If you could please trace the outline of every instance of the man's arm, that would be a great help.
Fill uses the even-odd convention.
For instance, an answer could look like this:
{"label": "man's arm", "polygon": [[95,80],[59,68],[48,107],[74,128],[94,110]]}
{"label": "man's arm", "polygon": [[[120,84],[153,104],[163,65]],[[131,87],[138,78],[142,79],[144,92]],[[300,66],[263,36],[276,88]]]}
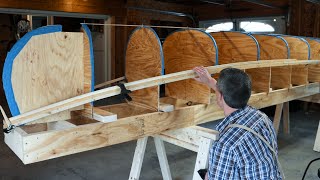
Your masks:
{"label": "man's arm", "polygon": [[193,71],[197,73],[198,77],[197,78],[193,78],[197,81],[203,83],[207,85],[215,91],[217,90],[217,85],[216,87],[217,81],[213,78],[212,78],[208,71],[207,70],[207,69],[202,66],[198,66],[198,67],[193,68]]}

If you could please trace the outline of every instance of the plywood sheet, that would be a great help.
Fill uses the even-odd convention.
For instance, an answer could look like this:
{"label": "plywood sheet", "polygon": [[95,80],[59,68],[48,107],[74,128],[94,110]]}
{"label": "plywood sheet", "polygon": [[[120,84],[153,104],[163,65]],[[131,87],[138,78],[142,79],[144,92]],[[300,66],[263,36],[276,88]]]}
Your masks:
{"label": "plywood sheet", "polygon": [[[274,36],[265,35],[261,35],[255,34],[257,35],[252,35],[255,37],[259,44],[260,50],[260,59],[263,60],[281,59],[285,59],[289,57],[289,48],[287,45],[285,40],[280,37]],[[291,83],[291,69],[290,65],[285,67],[275,67],[271,68],[271,88],[274,89],[289,88]]]}
{"label": "plywood sheet", "polygon": [[[152,29],[148,28],[139,28],[134,30],[129,39],[126,52],[125,73],[128,82],[130,82],[161,75],[162,73],[162,63],[163,59],[162,48],[158,37]],[[152,87],[139,90],[135,91],[130,94],[134,102],[139,103],[150,106],[156,110],[158,110],[159,106],[159,86]]]}
{"label": "plywood sheet", "polygon": [[[215,46],[214,41],[210,35],[204,32],[196,30],[182,30],[173,33],[169,36],[166,39],[163,46],[165,61],[165,68],[166,74],[187,70],[190,70],[196,66],[211,66],[215,65],[216,61],[216,50]],[[181,99],[194,102],[203,103],[210,103],[210,94],[211,90],[207,86],[200,83],[192,79],[187,79],[189,80],[185,80],[173,83],[167,84],[166,89],[166,95],[174,98]]]}
{"label": "plywood sheet", "polygon": [[12,86],[17,104],[21,113],[27,112],[41,107],[82,94],[84,91],[84,83],[83,44],[83,34],[81,33],[56,32],[37,36],[33,36],[30,40],[18,55],[14,61],[12,69]]}
{"label": "plywood sheet", "polygon": [[[309,42],[311,51],[311,60],[320,60],[320,40],[313,39],[307,38],[306,40]],[[311,82],[320,82],[320,65],[310,65],[308,71],[308,81]]]}
{"label": "plywood sheet", "polygon": [[[289,46],[290,50],[290,57],[291,59],[304,60],[308,60],[309,58],[309,47],[307,43],[302,38],[290,36],[282,36],[287,42]],[[308,68],[307,66],[299,65],[297,66],[292,66],[291,83],[293,85],[300,85],[307,84],[308,82]]]}
{"label": "plywood sheet", "polygon": [[[211,34],[217,42],[219,58],[219,64],[227,64],[237,62],[254,61],[259,59],[259,47],[253,36],[244,33],[238,32],[220,32],[216,33],[211,33]],[[269,92],[270,84],[269,80],[270,80],[270,68],[264,68],[262,69],[251,69],[246,71],[250,76],[252,80],[252,90],[255,92]],[[258,80],[258,78],[262,78],[264,80]]]}
{"label": "plywood sheet", "polygon": [[256,43],[252,37],[246,34],[245,34],[238,32],[219,32],[215,33],[211,33],[217,44],[218,48],[219,60],[219,64],[226,64],[238,62],[253,61],[258,60],[258,48]]}

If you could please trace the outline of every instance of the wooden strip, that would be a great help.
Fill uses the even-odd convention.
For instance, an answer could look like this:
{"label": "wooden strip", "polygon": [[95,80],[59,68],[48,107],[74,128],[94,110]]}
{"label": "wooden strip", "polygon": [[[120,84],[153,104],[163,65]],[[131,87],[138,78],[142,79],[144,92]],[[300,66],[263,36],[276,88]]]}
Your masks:
{"label": "wooden strip", "polygon": [[[222,118],[214,114],[222,111],[217,105],[213,104],[208,105],[200,104],[198,105],[190,106],[179,109],[172,112],[156,112],[132,117],[128,117],[111,123],[96,123],[78,126],[74,128],[56,131],[41,132],[28,135],[24,137],[25,149],[24,148],[25,154],[22,161],[26,164],[53,158],[98,148],[120,143],[138,139],[144,137],[159,134],[165,131],[187,127],[215,120]],[[320,89],[320,83],[313,83],[312,84],[294,87],[291,89],[282,89],[270,92],[269,94],[265,93],[254,94],[250,99],[249,104],[257,108],[261,108],[285,102],[319,93]]]}
{"label": "wooden strip", "polygon": [[[311,50],[311,60],[319,60],[320,58],[320,40],[318,40],[307,38],[306,40],[309,42]],[[313,66],[309,66],[308,77],[308,81],[311,82],[320,82],[320,65],[311,65]]]}
{"label": "wooden strip", "polygon": [[[169,35],[164,42],[163,47],[164,54],[165,58],[165,68],[166,74],[178,72],[191,69],[197,66],[212,66],[216,64],[216,50],[215,46],[214,41],[211,36],[204,32],[197,30],[179,30]],[[192,79],[188,79],[182,81],[166,84],[166,96],[189,101],[210,104],[210,95],[211,91],[209,87],[196,81]]]}
{"label": "wooden strip", "polygon": [[[125,72],[126,79],[131,82],[161,75],[162,69],[162,61],[163,59],[162,48],[158,37],[151,28],[141,28],[141,27],[134,30],[130,37],[128,42],[126,51]],[[131,93],[130,95],[133,101],[139,103],[149,106],[154,108],[156,112],[159,108],[159,87],[157,84],[156,86],[138,90]]]}
{"label": "wooden strip", "polygon": [[102,83],[94,86],[95,89],[98,89],[105,86],[115,83],[126,79],[125,78],[124,76],[119,78],[118,78],[105,82]]}
{"label": "wooden strip", "polygon": [[[112,87],[85,94],[75,97],[56,103],[22,114],[21,115],[9,118],[9,119],[13,125],[19,125],[29,123],[40,118],[66,110],[89,102],[120,94],[120,88],[117,86]],[[307,61],[277,60],[272,60],[270,61],[255,61],[238,63],[207,67],[208,71],[212,74],[217,73],[224,69],[228,67],[232,67],[242,69],[246,69],[267,67],[284,66],[288,65],[307,64],[316,64],[320,62],[315,60],[311,61],[305,60]],[[196,77],[196,74],[191,70],[187,70],[189,71],[184,71],[156,77],[141,80],[128,83],[125,84],[126,88],[132,91],[161,84],[164,84],[177,81]]]}
{"label": "wooden strip", "polygon": [[[309,48],[307,43],[302,40],[298,37],[286,36],[282,36],[287,42],[290,48],[290,58],[300,60],[305,60],[309,58]],[[308,67],[304,66],[293,66],[292,69],[291,80],[291,84],[294,85],[300,85],[307,84],[308,82]]]}
{"label": "wooden strip", "polygon": [[157,135],[157,137],[161,138],[164,141],[177,146],[181,147],[185,149],[187,149],[191,151],[196,152],[198,151],[198,146],[194,144],[189,143],[173,137],[162,134],[161,135]]}

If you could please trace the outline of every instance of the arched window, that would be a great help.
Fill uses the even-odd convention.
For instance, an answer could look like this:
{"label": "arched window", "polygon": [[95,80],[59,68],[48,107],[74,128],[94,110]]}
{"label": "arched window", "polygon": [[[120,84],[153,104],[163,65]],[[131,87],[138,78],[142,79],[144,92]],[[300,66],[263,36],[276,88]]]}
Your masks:
{"label": "arched window", "polygon": [[221,23],[213,25],[207,28],[206,31],[206,32],[210,33],[208,32],[214,32],[225,31],[229,31],[233,30],[233,23],[231,22],[224,22],[226,23]]}
{"label": "arched window", "polygon": [[249,32],[273,32],[276,30],[270,25],[265,23],[259,22],[242,21],[240,24],[240,27],[242,31]]}

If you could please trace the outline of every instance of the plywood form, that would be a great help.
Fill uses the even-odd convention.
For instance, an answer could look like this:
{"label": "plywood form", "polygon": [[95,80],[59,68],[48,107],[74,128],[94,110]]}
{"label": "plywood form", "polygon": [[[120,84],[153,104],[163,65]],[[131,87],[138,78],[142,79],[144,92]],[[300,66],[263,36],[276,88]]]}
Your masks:
{"label": "plywood form", "polygon": [[[158,134],[165,131],[173,129],[177,129],[215,120],[220,119],[223,114],[222,110],[214,103],[209,105],[202,104],[180,108],[176,106],[176,110],[172,112],[156,112],[130,117],[123,118],[111,123],[96,123],[81,125],[75,127],[59,130],[54,130],[28,134],[22,134],[23,142],[14,146],[23,152],[20,156],[23,162],[26,164],[80,152],[120,143],[141,138],[147,136]],[[248,103],[257,108],[261,108],[281,103],[319,93],[320,87],[320,83],[312,83],[307,85],[297,86],[290,89],[282,89],[266,93],[253,94]],[[218,112],[222,115],[217,115]]]}
{"label": "plywood form", "polygon": [[[94,82],[92,82],[92,72],[93,68],[91,62],[90,46],[90,42],[89,37],[92,35],[87,34],[87,32],[83,30],[82,29],[83,35],[83,72],[82,76],[85,76],[83,77],[84,89],[83,88],[84,93],[92,92],[91,91],[91,87]],[[92,107],[90,103],[88,103],[84,105],[84,108],[88,111],[89,111],[93,108],[90,107]]]}
{"label": "plywood form", "polygon": [[[128,82],[130,82],[152,77],[160,76],[162,72],[162,60],[163,62],[162,48],[158,37],[152,29],[148,28],[136,28],[131,35],[128,42],[126,52],[126,66],[125,72]],[[142,89],[131,93],[130,95],[135,103],[139,103],[150,106],[156,111],[158,110],[159,106],[159,86],[155,86],[148,88]]]}
{"label": "plywood form", "polygon": [[[165,68],[166,74],[183,71],[186,70],[190,70],[196,66],[212,66],[216,64],[216,49],[214,41],[210,35],[204,32],[197,30],[180,30],[175,32],[168,36],[164,42],[163,47],[164,54],[165,60]],[[166,85],[166,96],[174,97],[174,98],[186,100],[194,102],[205,103],[210,103],[210,88],[192,79],[190,79],[172,83]]]}
{"label": "plywood form", "polygon": [[[84,81],[83,77],[84,69],[84,65],[81,61],[83,56],[83,33],[76,33],[58,32],[32,37],[31,39],[15,59],[12,68],[12,86],[17,104],[21,113],[23,113],[63,100],[82,94],[84,91]],[[70,118],[70,112],[66,111],[43,119],[43,121],[50,121],[57,118],[65,119]]]}
{"label": "plywood form", "polygon": [[[290,58],[300,60],[308,60],[309,58],[309,47],[306,41],[299,37],[289,36],[282,36],[287,42],[289,46],[290,50]],[[307,66],[303,66],[299,65],[301,66],[294,66],[292,67],[291,82],[292,85],[300,85],[308,83],[308,68]]]}
{"label": "plywood form", "polygon": [[[235,62],[239,62],[254,61],[259,60],[259,46],[255,40],[255,38],[251,35],[239,32],[219,32],[217,33],[211,33],[217,43],[218,49],[219,59],[218,57],[219,64],[227,64]],[[260,69],[251,69],[246,71],[250,76],[252,80],[252,90],[255,92],[268,92],[270,88],[270,68]]]}
{"label": "plywood form", "polygon": [[[317,40],[315,39],[307,38],[305,39],[309,42],[311,51],[311,60],[319,60],[320,58],[320,41],[318,38]],[[311,65],[310,67],[309,65],[308,76],[308,81],[311,82],[320,82],[320,65]]]}
{"label": "plywood form", "polygon": [[[254,34],[253,36],[255,37],[259,44],[260,50],[260,59],[265,60],[281,59],[285,59],[289,57],[289,48],[287,45],[285,40],[280,37],[275,36],[265,35]],[[271,88],[274,89],[289,88],[291,84],[291,68],[292,67],[289,66],[285,67],[275,67],[271,68]]]}
{"label": "plywood form", "polygon": [[[10,120],[13,125],[17,125],[26,124],[47,116],[82,105],[89,102],[120,94],[120,88],[117,86],[112,87],[85,94],[75,97],[40,108],[17,116],[11,117]],[[270,67],[286,66],[290,65],[309,64],[319,64],[320,61],[313,61],[305,60],[307,61],[279,60],[271,60],[269,61],[255,61],[245,62],[215,66],[207,67],[207,69],[211,74],[218,73],[222,70],[228,67],[232,67],[240,69],[248,69]],[[196,77],[196,74],[191,70],[184,71],[155,77],[132,82],[125,84],[126,88],[132,91],[150,87],[157,85],[169,83]]]}

